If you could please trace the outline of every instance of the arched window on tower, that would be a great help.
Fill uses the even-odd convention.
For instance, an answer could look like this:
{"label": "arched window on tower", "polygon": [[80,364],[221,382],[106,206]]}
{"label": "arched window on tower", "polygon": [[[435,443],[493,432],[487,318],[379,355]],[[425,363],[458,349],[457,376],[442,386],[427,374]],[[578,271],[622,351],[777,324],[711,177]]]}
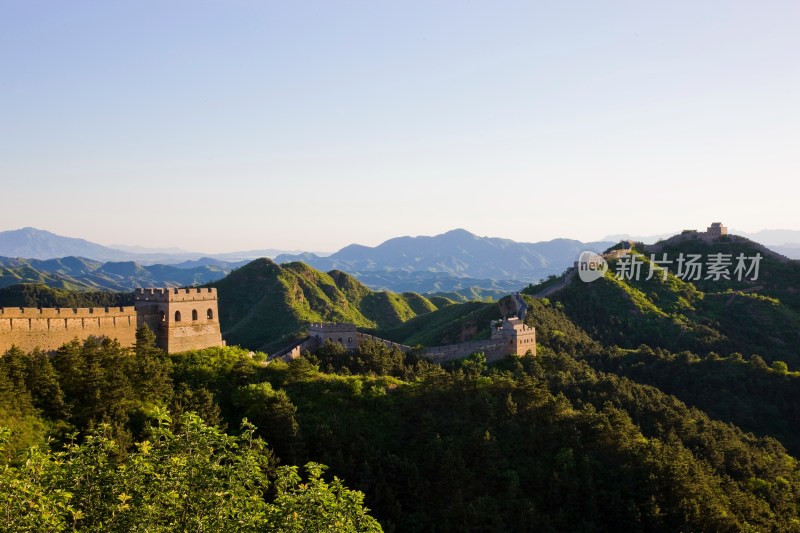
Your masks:
{"label": "arched window on tower", "polygon": [[198,319],[198,314],[197,310],[192,310],[192,319],[193,321],[197,321]]}
{"label": "arched window on tower", "polygon": [[162,322],[166,322],[166,313],[163,311],[161,311],[160,314],[160,321]]}
{"label": "arched window on tower", "polygon": [[181,320],[181,315],[180,311],[176,311],[175,314],[175,322],[180,322]]}
{"label": "arched window on tower", "polygon": [[213,315],[213,310],[209,308],[207,311],[207,319],[209,320],[213,320],[214,316]]}

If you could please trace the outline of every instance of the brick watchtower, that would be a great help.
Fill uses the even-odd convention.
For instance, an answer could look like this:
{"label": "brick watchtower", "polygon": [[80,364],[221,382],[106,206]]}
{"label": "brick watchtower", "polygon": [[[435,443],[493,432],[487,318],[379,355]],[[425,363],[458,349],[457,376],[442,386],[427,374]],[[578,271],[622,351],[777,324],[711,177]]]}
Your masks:
{"label": "brick watchtower", "polygon": [[523,355],[530,351],[535,357],[537,348],[535,328],[528,326],[517,317],[513,317],[504,320],[495,322],[492,327],[491,334],[491,340],[502,341],[506,347],[504,351],[506,355],[514,354]]}
{"label": "brick watchtower", "polygon": [[146,323],[156,335],[158,346],[170,353],[225,345],[221,336],[218,316],[218,303],[216,288],[148,289],[135,290],[135,307],[139,324]]}

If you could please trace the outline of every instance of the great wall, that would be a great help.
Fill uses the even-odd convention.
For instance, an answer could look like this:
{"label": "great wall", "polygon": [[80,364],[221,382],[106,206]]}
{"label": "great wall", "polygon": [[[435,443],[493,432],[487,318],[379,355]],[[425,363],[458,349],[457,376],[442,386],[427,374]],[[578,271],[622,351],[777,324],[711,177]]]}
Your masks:
{"label": "great wall", "polygon": [[116,339],[124,346],[132,346],[135,342],[136,329],[145,324],[155,333],[158,346],[170,353],[223,345],[218,318],[217,291],[213,288],[185,288],[181,289],[136,289],[135,294],[135,305],[127,307],[95,308],[0,308],[0,355],[14,346],[26,351],[37,349],[52,351],[76,338],[83,340],[91,336],[105,336]]}
{"label": "great wall", "polygon": [[[83,340],[91,336],[104,336],[117,339],[123,347],[134,346],[137,328],[146,325],[155,333],[157,345],[169,353],[219,346],[224,346],[218,318],[218,301],[216,288],[147,289],[135,289],[135,306],[106,308],[0,308],[0,355],[15,346],[26,351],[37,349],[51,352],[74,339]],[[490,323],[490,339],[424,348],[421,355],[435,362],[443,362],[466,357],[478,351],[484,352],[488,361],[494,361],[511,354],[536,354],[536,331],[522,322],[528,308],[521,296],[517,294],[511,296],[517,315]],[[405,352],[411,351],[412,347],[357,331],[356,325],[344,323],[315,323],[308,326],[308,335],[273,355],[270,360],[280,359],[286,361],[300,357],[303,352],[314,352],[327,341],[340,343],[349,350],[354,350],[365,341],[376,341]]]}
{"label": "great wall", "polygon": [[[461,343],[423,348],[421,355],[434,362],[440,363],[463,358],[477,352],[483,352],[489,362],[498,360],[512,354],[527,354],[536,355],[536,330],[523,322],[528,307],[518,293],[511,296],[516,309],[516,316],[490,322],[490,339],[470,341]],[[409,353],[413,347],[359,332],[354,324],[344,323],[315,323],[308,326],[308,335],[274,354],[269,360],[278,359],[288,361],[300,357],[304,351],[313,352],[327,342],[332,342],[340,344],[349,350],[355,350],[363,342],[368,340],[382,343],[391,348],[396,348]]]}

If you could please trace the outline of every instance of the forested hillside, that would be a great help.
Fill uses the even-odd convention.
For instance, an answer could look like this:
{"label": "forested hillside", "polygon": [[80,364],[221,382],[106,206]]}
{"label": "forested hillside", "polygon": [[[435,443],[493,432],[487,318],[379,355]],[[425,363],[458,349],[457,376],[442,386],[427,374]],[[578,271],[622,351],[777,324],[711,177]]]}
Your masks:
{"label": "forested hillside", "polygon": [[[11,526],[46,523],[83,530],[143,530],[167,524],[241,531],[371,530],[377,527],[363,509],[361,497],[331,475],[364,494],[364,503],[385,531],[630,531],[798,530],[800,467],[777,440],[749,435],[735,426],[715,420],[658,389],[592,367],[546,343],[539,358],[513,357],[489,368],[479,354],[449,368],[412,360],[379,344],[365,344],[351,357],[328,344],[318,356],[262,366],[259,359],[233,347],[166,356],[155,349],[144,332],[134,351],[122,350],[114,342],[90,340],[65,346],[52,361],[41,355],[13,352],[0,359],[0,426],[11,428],[4,438],[6,467],[0,478],[0,503]],[[552,336],[569,349],[591,348],[591,341],[575,331]],[[308,482],[278,464],[307,464]],[[39,443],[40,450],[18,455],[30,445]],[[44,436],[55,436],[49,453]],[[559,310],[547,320],[559,323]],[[314,464],[329,465],[325,475]],[[243,416],[256,426],[241,425]],[[253,437],[265,438],[268,449]]]}
{"label": "forested hillside", "polygon": [[332,271],[326,274],[301,263],[276,264],[268,259],[258,259],[238,269],[225,278],[212,285],[218,288],[221,326],[224,337],[232,344],[240,344],[249,348],[276,351],[302,332],[309,323],[324,321],[353,323],[362,328],[391,327],[399,325],[413,317],[438,309],[429,299],[414,293],[374,292],[348,274],[340,271]]}
{"label": "forested hillside", "polygon": [[[642,344],[677,351],[688,350],[704,356],[713,352],[724,355],[740,353],[747,357],[757,353],[768,362],[783,360],[793,369],[800,369],[800,266],[800,262],[787,260],[746,239],[732,237],[712,242],[696,239],[673,239],[652,247],[638,246],[643,265],[638,279],[617,279],[618,261],[612,261],[605,277],[591,283],[583,283],[577,277],[565,288],[550,296],[551,300],[561,306],[572,321],[605,345],[635,348]],[[660,272],[647,280],[650,267],[650,254],[675,258],[680,254],[695,254],[705,257],[715,254],[742,255],[749,257],[762,254],[757,279],[724,279],[682,280],[671,270],[665,280]],[[524,292],[535,294],[539,288],[531,287]]]}

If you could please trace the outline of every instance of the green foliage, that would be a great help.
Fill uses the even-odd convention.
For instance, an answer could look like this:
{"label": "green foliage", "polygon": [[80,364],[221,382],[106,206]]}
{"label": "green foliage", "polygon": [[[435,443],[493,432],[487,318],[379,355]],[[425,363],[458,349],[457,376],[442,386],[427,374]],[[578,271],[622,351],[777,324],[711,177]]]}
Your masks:
{"label": "green foliage", "polygon": [[328,340],[318,349],[314,357],[319,362],[320,366],[333,372],[342,372],[358,374],[369,374],[402,376],[406,370],[406,363],[413,363],[413,356],[408,356],[396,347],[390,347],[381,342],[367,339],[361,342],[355,351],[350,352],[342,345]]}
{"label": "green foliage", "polygon": [[33,445],[44,442],[46,423],[39,416],[32,396],[25,383],[22,373],[20,356],[18,350],[12,350],[4,357],[0,358],[0,426],[9,429],[3,435],[6,445],[0,456],[0,464],[9,460],[21,450]]}
{"label": "green foliage", "polygon": [[[87,428],[106,421],[116,428],[118,438],[124,438],[125,428],[132,419],[139,419],[155,407],[165,407],[169,404],[173,391],[170,379],[170,364],[168,358],[152,344],[153,336],[140,329],[135,350],[124,348],[114,339],[91,337],[82,343],[75,340],[61,347],[52,361],[58,375],[60,388],[63,392],[68,414],[66,420],[76,428]],[[140,425],[129,429],[142,430]]]}
{"label": "green foliage", "polygon": [[468,377],[476,378],[485,372],[487,369],[486,355],[482,352],[477,352],[460,361],[460,367]]}
{"label": "green foliage", "polygon": [[[710,418],[653,388],[596,371],[570,357],[545,355],[537,358],[511,358],[487,373],[459,370],[448,373],[422,364],[414,382],[391,385],[365,382],[363,376],[333,376],[310,371],[301,378],[289,377],[285,367],[267,368],[266,379],[282,386],[298,408],[297,415],[307,453],[366,490],[366,501],[388,531],[464,530],[466,524],[473,530],[685,530],[796,529],[800,479],[797,463],[773,439],[759,439]],[[381,395],[366,394],[375,386],[385,392]]]}
{"label": "green foliage", "polygon": [[232,404],[237,409],[237,413],[251,421],[258,429],[258,434],[272,444],[278,456],[293,462],[299,457],[299,425],[295,417],[297,408],[291,401],[285,391],[274,389],[268,381],[246,385],[238,388],[232,397]]}
{"label": "green foliage", "polygon": [[[241,437],[229,436],[192,415],[185,415],[173,429],[166,414],[159,413],[157,425],[149,438],[137,443],[133,451],[124,450],[113,437],[110,426],[102,424],[79,444],[72,443],[63,451],[54,453],[32,448],[20,467],[5,467],[0,478],[0,512],[4,518],[4,527],[14,531],[212,531],[303,531],[309,528],[319,531],[381,531],[380,527],[363,506],[363,494],[347,489],[336,477],[330,485],[321,478],[323,466],[313,463],[306,466],[310,478],[304,483],[294,467],[279,467],[276,472],[272,457],[261,440],[254,438],[254,427],[245,422]],[[275,472],[276,482],[270,487],[269,474]]]}
{"label": "green foliage", "polygon": [[340,479],[336,478],[329,484],[321,478],[326,466],[315,463],[308,463],[305,468],[308,475],[308,481],[304,483],[297,471],[297,467],[288,467],[279,469],[275,485],[277,489],[277,497],[269,515],[269,525],[277,531],[297,532],[318,531],[378,532],[383,531],[379,523],[369,515],[363,505],[364,494],[345,488]]}
{"label": "green foliage", "polygon": [[608,350],[585,359],[595,369],[628,377],[637,382],[652,385],[703,411],[713,418],[733,423],[758,435],[775,437],[795,455],[800,454],[800,429],[791,421],[800,420],[800,372],[789,372],[786,364],[778,360],[769,368],[761,357],[753,356],[746,362],[740,353],[725,358],[716,355],[704,357],[688,352],[675,354],[660,348],[643,346],[635,350]]}

